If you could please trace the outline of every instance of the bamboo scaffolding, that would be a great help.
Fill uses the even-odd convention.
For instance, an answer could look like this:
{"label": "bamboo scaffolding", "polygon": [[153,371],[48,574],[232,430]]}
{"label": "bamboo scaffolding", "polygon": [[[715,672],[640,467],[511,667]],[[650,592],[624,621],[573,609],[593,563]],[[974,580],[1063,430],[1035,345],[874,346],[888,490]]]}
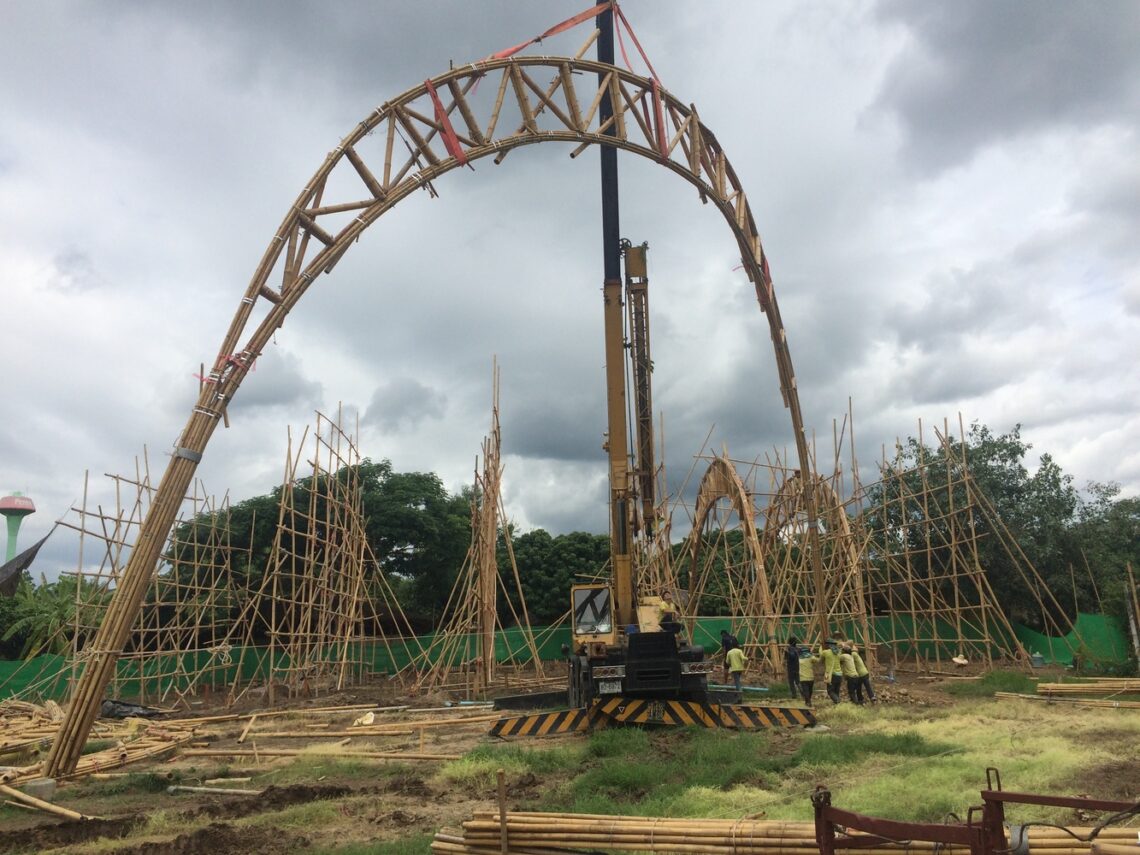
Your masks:
{"label": "bamboo scaffolding", "polygon": [[[482,444],[482,466],[476,461],[471,508],[471,542],[444,609],[444,618],[430,646],[408,664],[406,671],[415,675],[416,692],[457,689],[468,699],[485,697],[491,689],[511,685],[510,670],[533,669],[534,686],[546,682],[535,634],[531,627],[525,596],[510,541],[509,526],[501,496],[502,475],[499,394],[500,374],[496,359],[492,366],[492,406],[491,431]],[[498,605],[500,594],[513,623],[522,632],[522,647],[516,650],[508,644],[501,657],[495,645],[496,630],[505,629]],[[499,567],[497,547],[502,531],[511,572],[507,576]]]}

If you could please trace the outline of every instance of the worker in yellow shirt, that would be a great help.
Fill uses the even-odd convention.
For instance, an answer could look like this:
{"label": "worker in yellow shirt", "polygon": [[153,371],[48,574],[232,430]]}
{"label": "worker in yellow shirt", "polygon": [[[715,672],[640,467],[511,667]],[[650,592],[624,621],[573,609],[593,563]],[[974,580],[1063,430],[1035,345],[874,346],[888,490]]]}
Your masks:
{"label": "worker in yellow shirt", "polygon": [[811,706],[815,679],[814,664],[821,662],[821,656],[813,655],[808,647],[804,646],[799,648],[798,670],[799,674],[799,687],[806,705]]}
{"label": "worker in yellow shirt", "polygon": [[850,702],[863,706],[862,688],[852,654],[853,646],[849,642],[842,645],[839,656],[839,662],[843,678],[846,683]]}
{"label": "worker in yellow shirt", "polygon": [[740,647],[734,647],[726,653],[725,660],[725,673],[726,679],[731,674],[735,688],[739,693],[742,689],[742,677],[747,661],[745,655]]}
{"label": "worker in yellow shirt", "polygon": [[839,688],[842,680],[842,671],[839,663],[838,642],[833,639],[825,645],[821,645],[819,655],[822,661],[822,677],[828,697],[835,705],[840,702]]}
{"label": "worker in yellow shirt", "polygon": [[860,686],[864,693],[868,701],[875,702],[876,698],[870,680],[869,671],[857,649],[853,648],[852,655],[857,674],[860,682]]}

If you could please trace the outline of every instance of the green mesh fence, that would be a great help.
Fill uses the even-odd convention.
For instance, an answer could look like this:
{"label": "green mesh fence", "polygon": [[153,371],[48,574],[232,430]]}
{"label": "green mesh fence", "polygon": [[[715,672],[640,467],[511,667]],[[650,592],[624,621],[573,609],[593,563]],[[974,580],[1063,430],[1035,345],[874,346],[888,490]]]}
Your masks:
{"label": "green mesh fence", "polygon": [[[281,651],[274,651],[272,664],[267,647],[233,647],[226,651],[197,651],[118,660],[112,690],[124,698],[156,698],[173,688],[185,690],[197,676],[197,684],[221,688],[236,682],[264,681],[271,671],[287,670],[292,664]],[[1125,634],[1113,617],[1080,614],[1074,631],[1063,637],[1049,637],[1017,624],[1013,632],[1029,653],[1040,653],[1047,662],[1070,665],[1075,655],[1085,663],[1113,665],[1126,663],[1130,652]],[[346,660],[352,673],[382,678],[404,668],[424,650],[432,663],[442,658],[442,640],[432,632],[412,639],[390,641],[374,640],[328,646],[319,653],[323,661],[332,665]],[[947,659],[959,652],[958,626],[950,621],[913,620],[907,615],[869,618],[870,635],[900,658],[917,654],[928,659]],[[63,656],[46,655],[25,661],[0,661],[0,700],[27,692],[43,698],[65,698],[74,671]],[[720,629],[732,631],[745,644],[767,640],[746,638],[729,617],[698,618],[693,631],[693,641],[711,651],[719,647]],[[524,661],[530,657],[525,634],[519,628],[496,632],[495,651],[497,662]],[[534,629],[540,658],[545,661],[562,659],[561,646],[570,642],[567,627]],[[961,627],[962,637],[980,649],[988,632],[992,653],[1013,648],[1012,639],[1002,638],[995,627],[974,627],[964,623]],[[450,647],[449,665],[477,656],[477,636],[472,633]],[[803,619],[788,619],[777,623],[776,638],[782,644],[791,633],[805,639]],[[860,636],[854,621],[837,629],[848,637]]]}
{"label": "green mesh fence", "polygon": [[1083,663],[1099,665],[1120,665],[1129,659],[1129,644],[1117,620],[1109,616],[1079,613],[1073,631],[1061,637],[1050,637],[1019,625],[1014,626],[1015,633],[1029,653],[1040,653],[1046,662],[1073,666],[1075,656]]}

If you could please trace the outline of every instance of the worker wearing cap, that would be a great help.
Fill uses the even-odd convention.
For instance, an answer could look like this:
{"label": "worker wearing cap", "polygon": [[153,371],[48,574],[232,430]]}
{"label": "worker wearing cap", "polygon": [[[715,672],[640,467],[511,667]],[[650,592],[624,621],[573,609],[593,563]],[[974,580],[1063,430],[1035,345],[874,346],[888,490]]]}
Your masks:
{"label": "worker wearing cap", "polygon": [[869,671],[857,649],[853,647],[851,653],[859,680],[861,689],[865,692],[866,699],[872,702],[877,701],[870,680]]}
{"label": "worker wearing cap", "polygon": [[819,655],[823,663],[822,678],[829,698],[835,705],[840,702],[839,688],[842,680],[842,671],[839,663],[838,642],[832,638],[826,645],[821,645]]}
{"label": "worker wearing cap", "polygon": [[859,705],[863,704],[862,688],[852,654],[853,646],[847,641],[840,647],[839,661],[842,677],[846,683],[850,702]]}

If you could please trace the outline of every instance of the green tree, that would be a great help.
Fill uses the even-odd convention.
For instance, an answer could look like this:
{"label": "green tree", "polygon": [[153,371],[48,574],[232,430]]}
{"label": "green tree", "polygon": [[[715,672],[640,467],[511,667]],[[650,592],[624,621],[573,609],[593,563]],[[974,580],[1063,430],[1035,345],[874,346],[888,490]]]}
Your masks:
{"label": "green tree", "polygon": [[[951,543],[966,532],[953,533],[949,527],[961,523],[952,513],[973,505],[971,519],[977,538],[979,561],[999,601],[1012,619],[1041,629],[1042,608],[1020,569],[1028,560],[1054,593],[1069,588],[1069,564],[1078,551],[1073,529],[1083,502],[1069,475],[1065,474],[1049,454],[1042,454],[1032,476],[1023,461],[1032,446],[1021,439],[1019,424],[1006,434],[996,435],[987,427],[974,422],[964,440],[948,437],[949,461],[947,447],[929,448],[912,437],[901,447],[891,465],[892,475],[869,489],[865,515],[878,543],[893,550],[930,551],[936,560],[911,566],[920,579],[928,567],[949,567]],[[967,486],[961,475],[959,461],[965,455],[973,482]],[[1056,621],[1075,617],[1070,606]],[[1055,612],[1051,599],[1044,597],[1046,608]],[[953,488],[947,488],[949,468]],[[1063,596],[1056,599],[1065,608]]]}
{"label": "green tree", "polygon": [[[561,618],[569,609],[571,585],[587,581],[601,575],[609,558],[609,536],[577,532],[555,536],[540,528],[517,536],[512,535],[512,545],[529,614],[533,624],[539,625],[551,623]],[[505,546],[501,543],[498,554],[500,573],[510,578],[510,565]]]}
{"label": "green tree", "polygon": [[[66,576],[51,584],[42,578],[38,587],[25,575],[14,598],[14,619],[1,638],[6,643],[22,637],[23,643],[19,655],[22,659],[44,653],[61,654],[70,650],[75,632],[77,599],[83,609],[91,609],[91,614],[84,613],[83,620],[77,621],[89,630],[95,623],[99,612],[107,603],[109,595],[91,582],[82,582],[82,591],[77,593],[78,577]],[[79,639],[81,644],[87,640],[85,635]]]}

